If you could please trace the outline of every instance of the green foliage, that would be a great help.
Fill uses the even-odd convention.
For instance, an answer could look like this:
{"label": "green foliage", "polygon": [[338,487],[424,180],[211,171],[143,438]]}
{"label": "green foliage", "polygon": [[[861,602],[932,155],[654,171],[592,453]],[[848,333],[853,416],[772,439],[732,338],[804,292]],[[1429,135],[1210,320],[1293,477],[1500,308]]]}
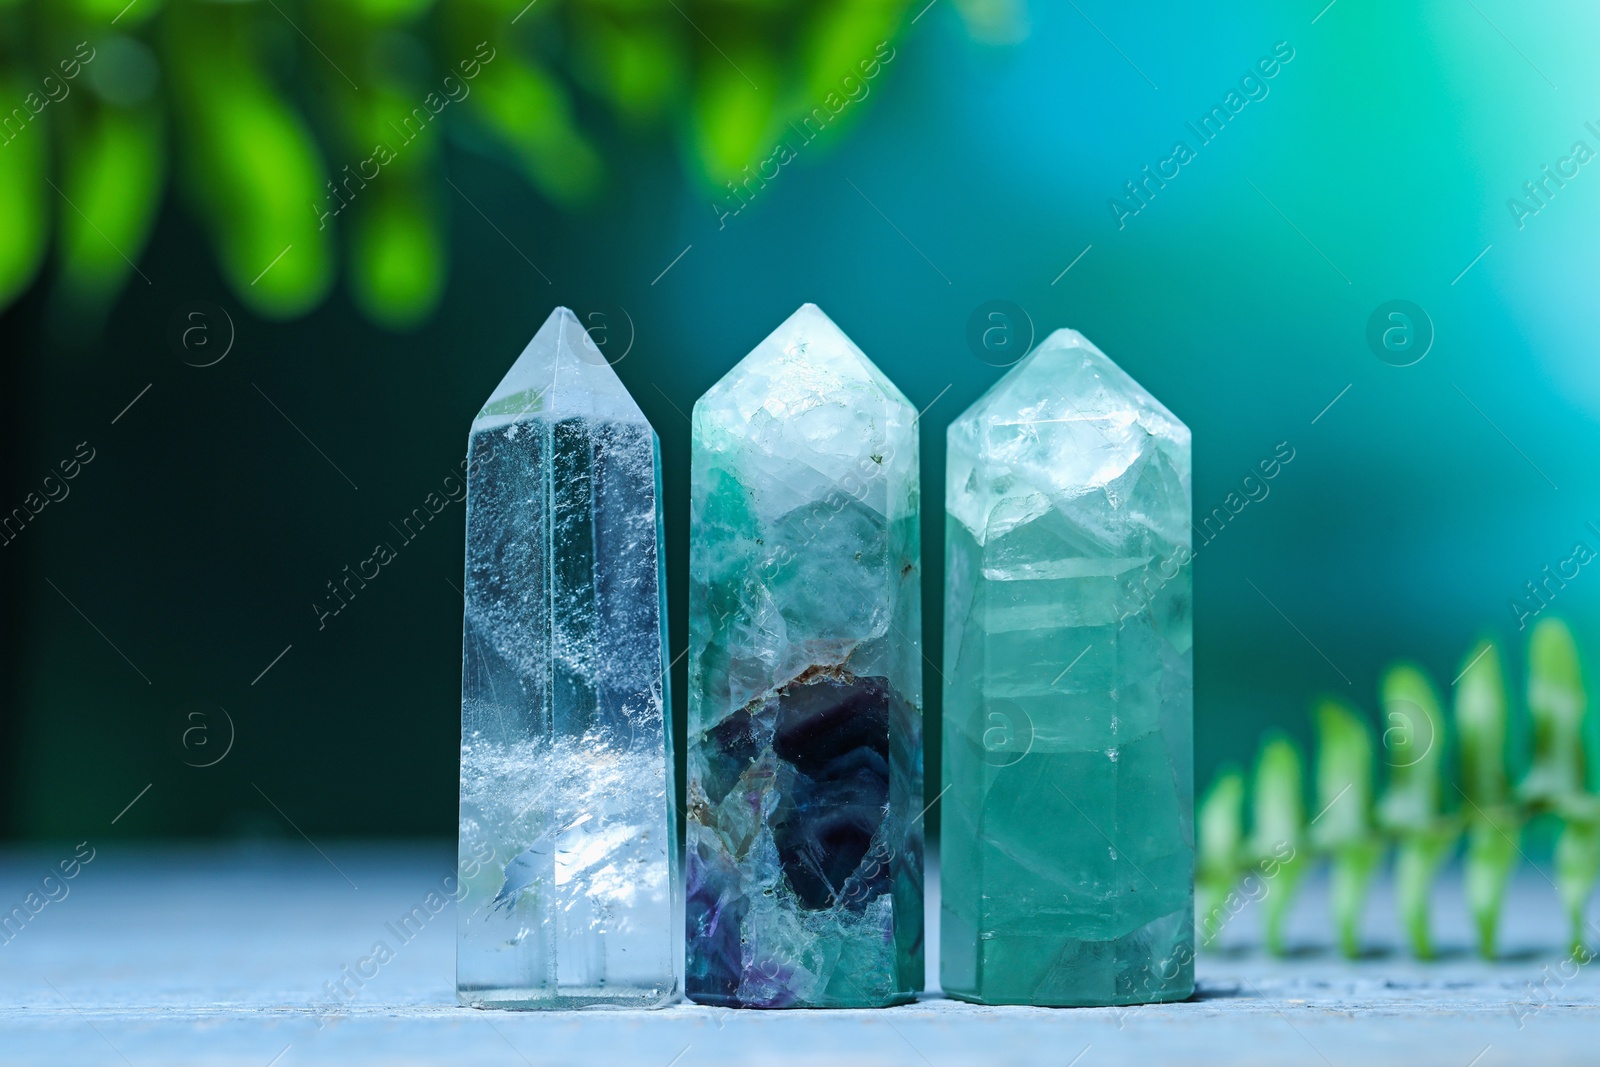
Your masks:
{"label": "green foliage", "polygon": [[[23,137],[19,135],[0,148],[0,230],[6,237],[0,244],[0,306],[10,303],[31,283],[43,259],[52,214],[48,197],[53,196],[46,179],[48,144],[44,136]],[[0,90],[7,100],[22,99],[31,88],[19,76],[0,76]],[[21,134],[44,132],[22,128]]]}
{"label": "green foliage", "polygon": [[1242,841],[1242,810],[1244,798],[1244,779],[1237,770],[1229,769],[1219,775],[1201,802],[1198,815],[1200,831],[1196,873],[1197,905],[1202,942],[1209,944],[1223,923],[1226,899],[1238,881],[1237,863]]}
{"label": "green foliage", "polygon": [[[445,177],[441,138],[453,129],[464,146],[499,156],[553,206],[568,210],[595,206],[633,151],[617,134],[662,127],[677,131],[689,168],[715,197],[771,156],[784,129],[862,79],[862,68],[905,24],[909,0],[742,0],[275,0],[0,0],[0,191],[0,310],[35,280],[53,233],[60,264],[58,291],[78,321],[96,321],[135,273],[170,178],[208,235],[224,275],[239,298],[259,314],[280,318],[305,314],[329,294],[341,260],[352,297],[374,322],[407,328],[431,315],[445,287],[447,235],[448,202],[457,197]],[[481,205],[493,217],[513,213],[507,205]]]}
{"label": "green foliage", "polygon": [[320,224],[313,206],[323,200],[326,166],[309,123],[278,89],[256,42],[253,6],[174,1],[165,19],[171,45],[166,69],[182,145],[187,189],[213,238],[223,271],[237,294],[259,314],[279,318],[302,314],[322,300],[332,283],[334,251],[331,232]]}
{"label": "green foliage", "polygon": [[1587,705],[1576,646],[1569,629],[1554,619],[1545,619],[1535,624],[1530,640],[1530,669],[1527,699],[1534,730],[1533,764],[1518,793],[1537,808],[1554,812],[1564,823],[1553,855],[1555,880],[1570,922],[1574,955],[1584,948],[1584,909],[1600,868],[1600,799],[1587,792],[1583,729]]}
{"label": "green foliage", "polygon": [[1274,735],[1264,741],[1257,761],[1254,779],[1253,829],[1247,856],[1259,873],[1275,870],[1274,884],[1281,892],[1268,892],[1263,899],[1265,940],[1274,954],[1284,951],[1283,929],[1294,888],[1308,867],[1309,857],[1304,806],[1303,761],[1299,750],[1286,736]]}
{"label": "green foliage", "polygon": [[[1366,718],[1338,698],[1321,698],[1316,707],[1315,815],[1305,824],[1300,753],[1288,739],[1272,735],[1262,743],[1253,786],[1254,834],[1245,842],[1238,831],[1246,786],[1238,771],[1223,771],[1201,806],[1197,884],[1201,891],[1201,942],[1210,944],[1223,920],[1239,909],[1225,906],[1240,885],[1268,874],[1262,900],[1267,950],[1283,953],[1282,925],[1301,876],[1320,858],[1330,863],[1331,904],[1340,948],[1349,957],[1360,953],[1359,925],[1371,878],[1392,849],[1397,909],[1413,953],[1421,959],[1433,955],[1429,916],[1430,891],[1438,870],[1465,837],[1462,873],[1481,955],[1493,957],[1506,888],[1520,854],[1520,830],[1534,817],[1558,821],[1553,880],[1571,926],[1571,952],[1585,954],[1585,908],[1600,872],[1600,798],[1589,791],[1583,739],[1588,706],[1576,644],[1565,623],[1546,617],[1530,633],[1527,702],[1533,731],[1531,764],[1513,791],[1507,767],[1510,716],[1499,651],[1491,641],[1481,642],[1463,659],[1448,719],[1434,684],[1420,667],[1405,662],[1392,665],[1380,681],[1381,746]],[[1458,777],[1451,782],[1446,773],[1452,743],[1458,756]],[[1376,791],[1375,756],[1387,768],[1382,793]],[[1267,867],[1262,858],[1275,847],[1282,853]]]}
{"label": "green foliage", "polygon": [[63,281],[69,293],[80,294],[93,306],[101,306],[120,288],[133,268],[116,249],[142,247],[154,222],[164,178],[164,140],[160,114],[152,109],[106,109],[89,115],[66,114],[60,124],[59,186],[70,207],[60,215],[56,236]]}
{"label": "green foliage", "polygon": [[1379,825],[1396,839],[1395,882],[1401,921],[1415,955],[1422,959],[1433,956],[1428,919],[1429,893],[1435,874],[1456,843],[1459,833],[1454,821],[1442,812],[1442,768],[1445,751],[1445,724],[1438,697],[1430,680],[1418,666],[1403,663],[1392,666],[1380,685],[1380,701],[1387,726],[1382,735],[1389,773],[1387,785],[1377,811]]}
{"label": "green foliage", "polygon": [[[773,61],[766,49],[756,42],[744,42],[734,46],[725,69],[707,72],[696,87],[694,102],[694,139],[699,154],[712,173],[736,176],[741,168],[768,148],[777,101],[773,89],[775,70]],[[759,88],[763,81],[769,87]]]}
{"label": "green foliage", "polygon": [[1582,795],[1584,783],[1584,756],[1581,737],[1582,719],[1587,703],[1579,673],[1578,654],[1569,629],[1551,618],[1536,623],[1530,637],[1530,668],[1527,699],[1534,732],[1533,765],[1517,791],[1525,799],[1538,805],[1557,806],[1567,799]]}
{"label": "green foliage", "polygon": [[1319,809],[1312,826],[1312,843],[1330,856],[1332,871],[1332,904],[1342,950],[1349,956],[1357,955],[1359,944],[1359,920],[1365,897],[1383,850],[1372,830],[1373,772],[1373,748],[1370,728],[1350,707],[1333,698],[1323,698],[1316,713],[1318,744],[1316,768],[1316,787]]}
{"label": "green foliage", "polygon": [[1519,851],[1518,840],[1525,817],[1511,804],[1506,765],[1508,730],[1507,700],[1498,648],[1492,642],[1482,642],[1468,656],[1456,685],[1456,724],[1461,736],[1461,784],[1456,788],[1464,807],[1467,841],[1464,863],[1465,892],[1477,929],[1480,954],[1487,958],[1494,956],[1498,921],[1506,888]]}

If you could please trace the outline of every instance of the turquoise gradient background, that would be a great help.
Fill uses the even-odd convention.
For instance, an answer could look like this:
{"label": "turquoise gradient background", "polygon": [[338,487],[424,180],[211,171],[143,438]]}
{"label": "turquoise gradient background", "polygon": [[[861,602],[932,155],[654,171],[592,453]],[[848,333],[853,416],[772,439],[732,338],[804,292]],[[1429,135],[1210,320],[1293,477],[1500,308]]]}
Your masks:
{"label": "turquoise gradient background", "polygon": [[[927,655],[938,664],[943,428],[1001,373],[967,346],[969,317],[991,299],[1022,306],[1038,331],[1078,327],[1192,427],[1196,514],[1211,511],[1284,441],[1295,457],[1197,559],[1197,780],[1252,753],[1260,731],[1275,724],[1305,738],[1310,698],[1331,689],[1372,710],[1378,670],[1396,655],[1418,659],[1446,689],[1479,634],[1504,637],[1519,686],[1524,655],[1511,602],[1581,540],[1600,549],[1597,461],[1600,162],[1588,163],[1519,228],[1506,201],[1583,141],[1600,153],[1599,13],[1577,2],[1241,3],[1221,12],[1176,4],[998,4],[1001,42],[973,42],[951,0],[936,0],[904,34],[867,100],[801,150],[739,215],[717,222],[716,193],[685,179],[668,143],[618,142],[626,177],[587,215],[559,215],[504,169],[456,151],[450,174],[497,228],[456,201],[451,285],[438,319],[412,335],[389,335],[362,323],[343,294],[298,323],[257,322],[233,304],[183,219],[171,208],[102,342],[86,352],[56,342],[37,292],[0,320],[6,508],[86,438],[97,454],[61,500],[0,553],[4,621],[0,831],[11,837],[293,833],[285,814],[309,835],[450,834],[455,822],[462,512],[452,507],[323,630],[309,603],[456,467],[474,411],[554,304],[633,323],[634,345],[616,367],[663,438],[673,649],[684,645],[688,413],[696,397],[803,301],[817,301],[927,414],[923,421]],[[1246,107],[1120,230],[1107,201],[1154,163],[1281,41],[1294,55]],[[232,309],[237,347],[214,368],[185,367],[167,341],[171,318],[194,299]],[[1425,359],[1405,368],[1382,362],[1365,342],[1369,314],[1394,298],[1420,305],[1435,335]],[[209,769],[185,765],[174,725],[193,700],[228,710],[237,735],[227,757]],[[1582,570],[1555,598],[1586,650],[1596,648],[1600,577]],[[930,746],[936,744],[938,676],[928,669]],[[109,819],[148,783],[151,791],[113,827]],[[109,422],[147,383],[153,387],[114,427]]]}

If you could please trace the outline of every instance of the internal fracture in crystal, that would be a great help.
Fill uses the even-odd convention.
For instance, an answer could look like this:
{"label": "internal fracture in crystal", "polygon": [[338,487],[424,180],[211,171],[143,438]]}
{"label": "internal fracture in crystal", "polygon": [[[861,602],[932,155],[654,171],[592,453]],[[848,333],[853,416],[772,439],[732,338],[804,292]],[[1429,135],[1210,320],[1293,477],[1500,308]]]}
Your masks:
{"label": "internal fracture in crystal", "polygon": [[916,410],[820,309],[808,304],[795,313],[699,400],[693,418],[687,818],[687,995],[701,1003],[753,1007],[867,1007],[907,1001],[923,984],[919,483]]}
{"label": "internal fracture in crystal", "polygon": [[1050,336],[951,425],[948,432],[943,737],[941,983],[951,996],[989,1004],[1112,1005],[1183,999],[1193,991],[1192,639],[1190,431],[1080,333],[1063,329]]}
{"label": "internal fracture in crystal", "polygon": [[678,885],[665,651],[658,442],[647,421],[572,312],[558,307],[513,365],[473,422],[469,444],[464,630],[457,978],[458,999],[474,1006],[545,1008],[660,1005],[678,993],[682,907]]}

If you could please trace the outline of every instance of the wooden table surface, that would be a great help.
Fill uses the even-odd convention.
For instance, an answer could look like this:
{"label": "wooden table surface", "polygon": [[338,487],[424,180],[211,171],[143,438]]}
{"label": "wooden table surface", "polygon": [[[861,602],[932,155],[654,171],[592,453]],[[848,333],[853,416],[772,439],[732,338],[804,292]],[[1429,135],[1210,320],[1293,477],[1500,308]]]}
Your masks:
{"label": "wooden table surface", "polygon": [[457,1063],[479,1065],[622,1063],[667,1067],[773,1064],[1051,1064],[1057,1067],[1182,1063],[1357,1065],[1396,1063],[1473,1067],[1600,1062],[1600,968],[1566,963],[1564,924],[1554,890],[1538,869],[1520,872],[1504,922],[1504,960],[1488,964],[1473,957],[1457,872],[1447,870],[1437,892],[1438,961],[1419,963],[1400,950],[1389,893],[1380,883],[1368,911],[1369,956],[1352,964],[1333,954],[1322,884],[1309,883],[1294,912],[1291,958],[1273,961],[1257,951],[1259,914],[1248,905],[1225,933],[1223,949],[1200,957],[1198,996],[1184,1004],[1126,1009],[992,1009],[960,1004],[931,993],[914,1005],[879,1011],[797,1012],[726,1011],[681,1004],[656,1012],[500,1013],[459,1008],[453,996],[454,916],[447,907],[407,937],[397,923],[453,872],[453,849],[447,844],[392,845],[279,843],[199,847],[102,843],[69,881],[58,877],[75,846],[0,851],[0,912],[21,904],[54,871],[37,913],[0,944],[0,1064],[268,1065]]}

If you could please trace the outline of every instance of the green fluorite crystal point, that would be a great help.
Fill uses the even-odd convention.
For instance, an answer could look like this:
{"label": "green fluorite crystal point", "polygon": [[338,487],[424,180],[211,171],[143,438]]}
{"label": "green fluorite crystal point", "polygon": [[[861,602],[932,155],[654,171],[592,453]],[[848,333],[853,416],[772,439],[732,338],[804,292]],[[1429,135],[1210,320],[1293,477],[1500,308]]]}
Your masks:
{"label": "green fluorite crystal point", "polygon": [[700,1003],[747,1007],[871,1007],[906,1001],[923,985],[921,695],[918,442],[915,409],[834,323],[810,304],[803,306],[696,403],[693,420],[686,863],[688,927],[686,993]]}
{"label": "green fluorite crystal point", "polygon": [[1181,999],[1193,993],[1193,731],[1190,439],[1189,429],[1079,333],[1060,329],[1042,343],[948,428],[947,545],[943,742],[941,982],[948,995],[989,1004],[1110,1005]]}

